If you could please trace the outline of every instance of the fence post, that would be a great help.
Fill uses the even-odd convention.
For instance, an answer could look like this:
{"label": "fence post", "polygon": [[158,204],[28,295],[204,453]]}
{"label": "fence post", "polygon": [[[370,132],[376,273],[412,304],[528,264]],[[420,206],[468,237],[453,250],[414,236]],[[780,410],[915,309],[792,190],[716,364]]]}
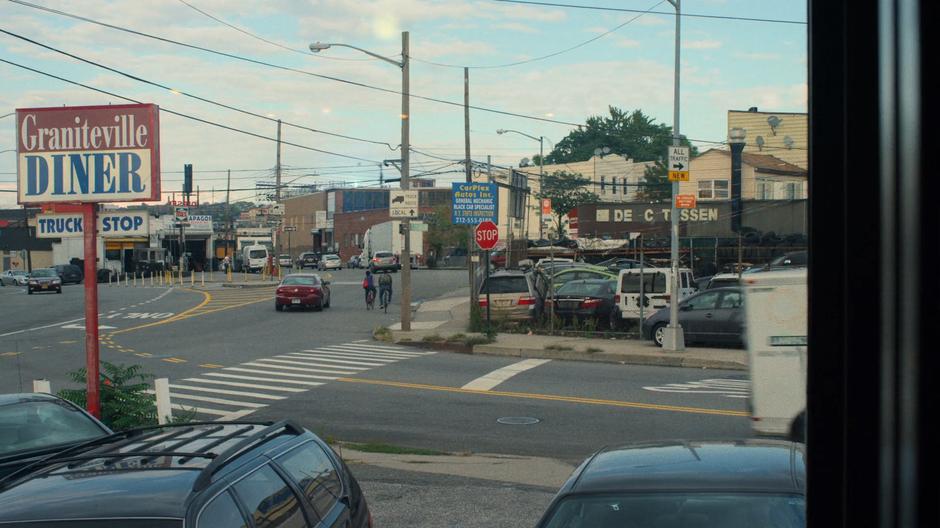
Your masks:
{"label": "fence post", "polygon": [[172,409],[171,405],[168,378],[158,378],[154,380],[158,424],[162,425],[172,421]]}
{"label": "fence post", "polygon": [[49,380],[43,379],[37,379],[33,381],[33,393],[40,393],[51,394],[51,384]]}

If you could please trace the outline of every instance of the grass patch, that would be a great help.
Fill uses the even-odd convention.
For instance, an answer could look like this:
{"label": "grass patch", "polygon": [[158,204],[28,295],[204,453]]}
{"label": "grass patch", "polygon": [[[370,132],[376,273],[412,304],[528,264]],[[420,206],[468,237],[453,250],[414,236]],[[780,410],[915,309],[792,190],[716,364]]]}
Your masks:
{"label": "grass patch", "polygon": [[422,339],[423,342],[439,342],[444,340],[443,337],[437,334],[429,334],[431,335],[424,336]]}
{"label": "grass patch", "polygon": [[586,353],[591,354],[602,352],[604,350],[594,347],[588,347],[585,351]]}
{"label": "grass patch", "polygon": [[388,328],[384,327],[379,327],[374,330],[373,335],[374,339],[385,342],[392,342],[392,332]]}
{"label": "grass patch", "polygon": [[429,449],[405,447],[382,443],[343,443],[342,445],[346,448],[362,452],[389,454],[413,455],[432,456],[448,455],[449,453]]}
{"label": "grass patch", "polygon": [[446,338],[446,341],[450,343],[459,342],[463,341],[466,337],[466,335],[462,333],[458,333],[450,336]]}
{"label": "grass patch", "polygon": [[546,350],[561,351],[569,351],[573,350],[573,348],[569,346],[556,344],[552,344],[545,347]]}
{"label": "grass patch", "polygon": [[484,335],[482,336],[468,336],[462,340],[465,346],[472,347],[477,345],[486,344],[490,344],[495,340],[490,337]]}

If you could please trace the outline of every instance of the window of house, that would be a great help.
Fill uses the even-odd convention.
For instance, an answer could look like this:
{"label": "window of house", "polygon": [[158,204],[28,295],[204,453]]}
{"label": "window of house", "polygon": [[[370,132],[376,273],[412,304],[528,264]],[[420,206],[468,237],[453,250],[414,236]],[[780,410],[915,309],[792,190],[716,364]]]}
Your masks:
{"label": "window of house", "polygon": [[613,178],[612,179],[612,194],[617,194],[617,178],[615,177]]}
{"label": "window of house", "polygon": [[730,185],[728,180],[704,180],[698,182],[698,198],[703,199],[726,199],[730,197],[729,189]]}
{"label": "window of house", "polygon": [[600,187],[601,193],[605,193],[606,191],[606,179],[603,175],[600,178]]}
{"label": "window of house", "polygon": [[802,183],[787,183],[785,189],[785,197],[790,200],[802,198]]}
{"label": "window of house", "polygon": [[758,200],[770,200],[774,199],[774,186],[772,181],[759,179],[757,182],[757,196],[756,196]]}

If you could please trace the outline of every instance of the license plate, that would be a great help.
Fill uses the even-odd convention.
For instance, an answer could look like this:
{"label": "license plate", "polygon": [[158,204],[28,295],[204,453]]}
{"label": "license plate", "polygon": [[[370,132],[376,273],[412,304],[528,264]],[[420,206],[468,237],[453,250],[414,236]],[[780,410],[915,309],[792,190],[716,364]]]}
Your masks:
{"label": "license plate", "polygon": [[563,301],[559,303],[560,308],[571,309],[578,308],[580,304],[578,301]]}
{"label": "license plate", "polygon": [[294,298],[291,300],[292,304],[299,304],[301,303],[301,299],[299,298]]}
{"label": "license plate", "polygon": [[48,285],[44,284],[40,287],[43,289],[48,289]]}
{"label": "license plate", "polygon": [[496,300],[495,303],[496,306],[510,306],[512,302],[512,300]]}

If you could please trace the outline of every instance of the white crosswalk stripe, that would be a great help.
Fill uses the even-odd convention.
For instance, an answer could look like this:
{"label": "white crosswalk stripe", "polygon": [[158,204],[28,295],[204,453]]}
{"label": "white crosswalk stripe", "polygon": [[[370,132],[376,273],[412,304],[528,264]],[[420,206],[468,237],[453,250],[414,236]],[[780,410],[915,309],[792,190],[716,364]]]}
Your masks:
{"label": "white crosswalk stripe", "polygon": [[656,392],[691,394],[703,394],[718,395],[730,398],[734,398],[743,399],[748,397],[750,392],[750,383],[748,380],[734,379],[703,379],[705,380],[692,381],[681,383],[671,383],[659,386],[643,386],[645,390]]}
{"label": "white crosswalk stripe", "polygon": [[402,361],[424,357],[436,353],[419,351],[393,345],[376,344],[372,342],[354,342],[300,350],[252,360],[236,365],[199,373],[196,377],[186,378],[169,385],[172,409],[210,416],[220,420],[233,420],[242,418],[277,401],[283,400],[294,394],[306,392],[340,377],[360,374],[370,369],[382,367]]}

